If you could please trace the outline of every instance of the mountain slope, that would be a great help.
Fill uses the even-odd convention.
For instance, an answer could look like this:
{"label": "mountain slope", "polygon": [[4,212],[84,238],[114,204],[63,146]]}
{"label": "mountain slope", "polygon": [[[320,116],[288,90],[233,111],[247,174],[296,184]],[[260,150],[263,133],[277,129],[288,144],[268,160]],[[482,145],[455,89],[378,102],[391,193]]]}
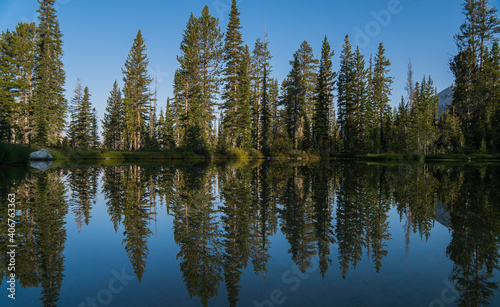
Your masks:
{"label": "mountain slope", "polygon": [[439,100],[438,104],[439,110],[439,114],[441,115],[444,110],[445,110],[447,106],[452,104],[452,99],[453,89],[451,85],[450,87],[449,87],[442,91],[438,94]]}

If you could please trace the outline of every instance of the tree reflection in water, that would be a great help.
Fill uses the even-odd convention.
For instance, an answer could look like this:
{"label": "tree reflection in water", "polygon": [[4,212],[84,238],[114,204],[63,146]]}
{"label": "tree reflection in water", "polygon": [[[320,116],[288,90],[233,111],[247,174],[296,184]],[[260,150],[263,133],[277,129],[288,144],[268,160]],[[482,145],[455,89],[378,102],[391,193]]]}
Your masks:
{"label": "tree reflection in water", "polygon": [[[108,214],[115,231],[123,228],[123,245],[139,282],[147,270],[148,242],[156,229],[156,216],[165,212],[173,218],[174,239],[179,249],[177,256],[185,286],[191,298],[199,298],[203,306],[207,306],[211,298],[218,296],[220,287],[225,286],[230,307],[238,304],[243,273],[249,267],[265,282],[269,262],[272,258],[272,239],[280,229],[287,242],[289,256],[301,272],[306,272],[316,256],[323,279],[336,259],[343,279],[364,259],[371,261],[376,272],[382,272],[392,232],[403,231],[407,255],[411,246],[410,234],[418,234],[422,240],[428,240],[437,221],[450,228],[451,240],[446,248],[446,255],[454,264],[449,276],[460,296],[458,303],[463,306],[487,305],[499,286],[493,279],[499,260],[500,208],[500,168],[495,166],[390,165],[347,164],[324,162],[267,162],[200,163],[159,165],[95,167],[30,172],[21,176],[7,175],[0,193],[0,201],[5,205],[8,193],[15,193],[18,200],[18,223],[16,240],[19,246],[16,271],[21,287],[41,287],[41,300],[45,306],[56,305],[60,294],[64,269],[66,233],[65,219],[70,209],[81,232],[92,219],[91,212],[101,189],[105,199]],[[404,223],[403,229],[390,229],[389,216],[393,208]],[[7,206],[1,206],[0,230],[6,234]],[[2,281],[9,273],[3,265],[0,270]],[[1,236],[2,249],[7,249],[7,237]],[[1,253],[0,259],[4,264],[8,261],[6,253]]]}

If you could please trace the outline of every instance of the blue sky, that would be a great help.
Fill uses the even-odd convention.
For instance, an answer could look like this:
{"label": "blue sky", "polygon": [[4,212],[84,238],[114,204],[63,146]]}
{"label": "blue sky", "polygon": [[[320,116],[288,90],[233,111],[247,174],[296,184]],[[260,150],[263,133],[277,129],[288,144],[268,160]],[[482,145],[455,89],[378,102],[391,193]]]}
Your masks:
{"label": "blue sky", "polygon": [[[354,0],[348,1],[240,0],[238,5],[241,15],[243,39],[252,49],[256,39],[263,36],[265,25],[269,36],[274,77],[282,81],[290,69],[289,61],[304,39],[312,45],[315,55],[319,56],[322,39],[326,34],[335,52],[334,65],[338,69],[341,47],[345,35],[349,34],[352,42],[361,44],[361,51],[366,57],[376,52],[379,42],[383,42],[388,56],[392,63],[391,74],[395,79],[393,86],[393,105],[398,104],[405,88],[408,59],[412,61],[415,77],[419,80],[425,75],[431,75],[439,92],[454,82],[447,62],[457,52],[453,38],[464,18],[461,12],[461,0]],[[81,78],[83,85],[88,86],[92,95],[92,103],[98,108],[99,118],[103,117],[106,101],[115,78],[122,84],[122,68],[139,27],[145,36],[150,64],[150,75],[158,77],[158,90],[159,106],[165,106],[167,96],[172,96],[173,75],[178,65],[176,60],[183,31],[190,13],[199,14],[204,6],[208,5],[212,14],[220,19],[222,31],[226,29],[231,0],[194,0],[172,1],[146,0],[140,1],[118,0],[57,0],[56,5],[63,37],[65,54],[63,60],[66,72],[66,95],[69,99],[72,95],[77,78]],[[0,0],[0,30],[13,29],[18,21],[35,21],[38,4],[36,0]],[[490,0],[498,8],[500,0]]]}

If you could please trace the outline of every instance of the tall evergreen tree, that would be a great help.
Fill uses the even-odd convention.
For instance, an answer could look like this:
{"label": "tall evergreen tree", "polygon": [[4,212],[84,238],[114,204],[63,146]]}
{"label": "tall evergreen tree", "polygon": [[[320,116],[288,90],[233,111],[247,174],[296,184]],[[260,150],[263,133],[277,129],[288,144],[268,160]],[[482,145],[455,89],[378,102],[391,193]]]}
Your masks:
{"label": "tall evergreen tree", "polygon": [[232,0],[232,4],[225,38],[224,53],[225,68],[223,70],[225,86],[222,97],[224,101],[222,107],[224,112],[223,123],[224,136],[227,139],[225,143],[229,148],[242,147],[248,146],[250,142],[249,138],[250,134],[250,112],[248,104],[249,100],[248,94],[249,94],[248,80],[249,56],[244,48],[241,32],[239,13],[236,0]]}
{"label": "tall evergreen tree", "polygon": [[268,91],[268,73],[267,66],[264,66],[264,69],[262,83],[262,97],[261,101],[262,106],[260,120],[260,124],[262,128],[262,139],[261,143],[262,149],[263,154],[267,156],[271,153],[271,132],[272,116],[271,111],[272,113],[272,107],[270,103]]}
{"label": "tall evergreen tree", "polygon": [[73,103],[73,110],[72,118],[68,132],[68,134],[71,138],[71,145],[78,148],[88,148],[92,146],[92,126],[93,122],[92,117],[92,108],[90,98],[90,93],[88,87],[84,88],[82,94],[80,80],[78,80],[75,91],[75,95],[72,101]]}
{"label": "tall evergreen tree", "polygon": [[378,135],[379,135],[377,152],[386,151],[388,147],[388,135],[386,127],[388,121],[391,114],[389,104],[391,92],[391,86],[393,82],[393,77],[389,76],[390,71],[389,67],[391,64],[385,55],[385,50],[382,43],[380,43],[375,58],[373,72],[373,78],[372,83],[373,89],[373,109],[375,113],[375,117],[379,123],[378,128]]}
{"label": "tall evergreen tree", "polygon": [[270,127],[271,132],[270,137],[268,141],[270,147],[271,153],[275,153],[284,152],[287,144],[287,129],[285,126],[285,116],[283,115],[285,111],[281,107],[282,101],[279,96],[280,89],[279,87],[279,83],[277,79],[271,79],[268,84],[269,87],[268,92],[270,119]]}
{"label": "tall evergreen tree", "polygon": [[500,152],[500,47],[497,41],[492,46],[487,62],[485,64],[485,75],[487,76],[485,86],[489,94],[487,103],[488,107],[487,111],[488,127],[488,145],[492,151]]}
{"label": "tall evergreen tree", "polygon": [[145,149],[151,151],[155,151],[159,149],[157,129],[157,81],[155,78],[155,89],[154,93],[151,93],[151,87],[149,90],[150,97],[148,115],[149,120],[147,129],[147,133],[145,135]]}
{"label": "tall evergreen tree", "polygon": [[95,107],[93,107],[91,112],[90,123],[90,147],[94,148],[95,149],[100,147],[100,143],[99,128],[98,122],[97,111]]}
{"label": "tall evergreen tree", "polygon": [[107,149],[118,150],[122,149],[122,135],[124,127],[124,107],[121,92],[119,88],[116,79],[107,101],[106,114],[105,112],[103,123],[103,132],[104,144]]}
{"label": "tall evergreen tree", "polygon": [[415,100],[414,107],[411,111],[411,137],[413,145],[411,149],[421,154],[427,154],[438,137],[437,125],[438,113],[438,108],[437,104],[439,100],[437,96],[437,91],[434,86],[430,75],[427,79],[424,77],[419,87],[417,82],[415,86]]}
{"label": "tall evergreen tree", "polygon": [[176,70],[174,78],[174,93],[175,97],[173,103],[173,108],[176,121],[178,142],[181,144],[187,144],[187,132],[189,124],[190,105],[196,98],[199,94],[199,90],[197,82],[199,75],[197,72],[199,61],[196,56],[199,48],[196,36],[198,29],[196,23],[196,17],[191,13],[184,32],[180,48],[182,53],[177,57],[180,67]]}
{"label": "tall evergreen tree", "polygon": [[469,49],[473,55],[472,64],[482,70],[483,70],[486,57],[486,53],[489,45],[495,41],[495,34],[500,33],[500,21],[497,16],[497,9],[491,6],[488,0],[465,0],[463,3],[463,12],[466,18],[465,22],[461,25],[459,34],[455,36],[455,39],[459,50],[465,50]]}
{"label": "tall evergreen tree", "polygon": [[462,124],[462,128],[469,151],[474,151],[482,147],[485,151],[488,143],[487,138],[490,115],[488,110],[491,110],[491,101],[488,101],[489,91],[485,85],[489,77],[485,70],[485,64],[488,59],[490,49],[495,40],[495,34],[500,33],[500,21],[497,16],[497,9],[489,4],[489,0],[465,0],[463,4],[463,12],[465,16],[465,22],[461,25],[459,34],[455,36],[458,49],[458,54],[452,59],[450,66],[455,78],[455,85],[452,103]]}
{"label": "tall evergreen tree", "polygon": [[15,36],[17,76],[20,82],[19,93],[19,104],[16,115],[17,119],[17,123],[15,127],[15,141],[24,144],[29,144],[33,136],[33,107],[35,58],[36,52],[36,26],[33,21],[32,23],[19,23],[16,27],[16,38]]}
{"label": "tall evergreen tree", "polygon": [[263,121],[268,121],[268,118],[264,119],[260,118],[269,110],[264,111],[264,107],[268,109],[268,106],[264,106],[264,98],[267,98],[267,82],[272,71],[270,61],[272,57],[270,54],[268,47],[269,43],[267,40],[267,32],[266,37],[263,42],[259,37],[256,41],[252,56],[251,78],[251,100],[252,122],[252,147],[258,150],[265,145],[262,144],[268,136],[264,136],[264,127],[261,126]]}
{"label": "tall evergreen tree", "polygon": [[[391,142],[391,148],[394,152],[405,153],[409,153],[409,139],[410,117],[410,110],[409,103],[401,96],[401,101],[399,105],[396,110],[395,120],[394,125],[399,129],[394,133],[394,138]],[[414,85],[411,85],[412,89]]]}
{"label": "tall evergreen tree", "polygon": [[67,103],[64,97],[65,73],[63,67],[62,58],[63,54],[62,47],[62,34],[60,30],[56,11],[54,7],[55,0],[38,0],[40,6],[37,11],[39,14],[39,23],[37,29],[37,36],[36,44],[37,48],[36,57],[36,66],[34,75],[35,85],[34,99],[35,101],[36,141],[40,144],[50,143],[55,144],[64,128],[67,108]]}
{"label": "tall evergreen tree", "polygon": [[333,57],[334,52],[331,48],[326,36],[325,36],[322,47],[319,69],[315,94],[315,105],[313,119],[313,137],[317,152],[319,152],[323,155],[329,155],[330,151],[330,115],[330,111],[333,107],[333,93],[335,82],[336,73],[333,71],[331,58]]}
{"label": "tall evergreen tree", "polygon": [[301,146],[303,150],[309,150],[311,147],[313,142],[312,137],[312,120],[315,102],[315,93],[317,82],[317,69],[318,61],[314,56],[312,48],[308,42],[304,41],[297,51],[297,57],[299,60],[302,77],[303,86],[305,91],[304,94],[304,112],[300,127],[303,137]]}
{"label": "tall evergreen tree", "polygon": [[170,99],[167,99],[167,103],[165,113],[160,112],[160,117],[158,130],[160,143],[161,148],[165,150],[173,149],[176,147],[174,135],[174,125],[172,108],[170,104]]}
{"label": "tall evergreen tree", "polygon": [[14,116],[16,109],[16,99],[18,95],[17,88],[18,90],[18,83],[16,79],[14,56],[14,32],[7,31],[1,35],[0,40],[0,121],[0,141],[5,142],[10,142],[12,138],[13,127],[14,123]]}
{"label": "tall evergreen tree", "polygon": [[462,153],[465,146],[465,141],[458,116],[454,112],[453,108],[449,108],[440,116],[438,125],[440,136],[438,142],[444,153]]}
{"label": "tall evergreen tree", "polygon": [[79,109],[82,103],[83,99],[83,90],[80,79],[77,79],[77,81],[74,92],[74,96],[71,99],[69,107],[70,116],[70,120],[67,132],[67,135],[70,140],[70,144],[73,148],[77,145],[75,143],[76,139],[78,118]]}
{"label": "tall evergreen tree", "polygon": [[211,16],[207,5],[202,9],[202,12],[198,22],[201,29],[200,36],[201,52],[200,61],[201,67],[201,83],[202,87],[201,94],[201,104],[200,108],[202,129],[202,133],[206,136],[206,141],[210,146],[214,146],[214,137],[215,133],[212,128],[215,120],[214,109],[218,105],[216,99],[219,92],[219,85],[221,80],[223,48],[223,36],[219,24],[219,20],[215,17]]}
{"label": "tall evergreen tree", "polygon": [[353,98],[351,110],[353,111],[353,131],[354,133],[351,139],[351,148],[358,152],[364,152],[366,148],[366,143],[367,139],[366,135],[367,127],[371,119],[371,109],[368,104],[367,69],[366,71],[364,57],[361,53],[359,47],[357,47],[354,58],[354,69],[352,89],[353,91]]}
{"label": "tall evergreen tree", "polygon": [[292,68],[286,79],[282,84],[283,90],[284,91],[283,96],[282,103],[284,106],[285,125],[287,129],[288,135],[292,143],[293,149],[299,149],[299,141],[303,135],[301,129],[305,112],[305,95],[306,91],[303,80],[303,76],[301,73],[300,61],[296,52],[294,55],[294,60],[291,62]]}
{"label": "tall evergreen tree", "polygon": [[147,70],[149,62],[146,52],[146,46],[140,29],[136,36],[132,47],[125,63],[125,68],[122,69],[123,74],[124,88],[125,123],[124,128],[125,141],[126,147],[130,150],[139,150],[144,146],[147,120],[149,120],[148,115],[150,98],[149,87],[152,79],[148,74]]}
{"label": "tall evergreen tree", "polygon": [[8,31],[0,34],[0,73],[1,77],[0,82],[0,139],[7,142],[12,142],[24,144],[28,144],[32,135],[32,130],[33,114],[32,110],[33,96],[33,77],[35,50],[35,36],[36,28],[34,23],[19,23],[14,32]]}
{"label": "tall evergreen tree", "polygon": [[222,52],[222,36],[218,19],[210,15],[208,7],[204,6],[200,17],[195,17],[192,13],[185,28],[181,45],[181,54],[177,58],[181,67],[176,71],[174,82],[174,92],[175,96],[174,105],[175,114],[178,119],[179,136],[183,137],[180,144],[196,151],[214,145],[212,141],[214,133],[212,124],[215,119],[213,112],[216,105],[216,96],[219,92]]}
{"label": "tall evergreen tree", "polygon": [[337,100],[338,110],[338,121],[340,134],[340,138],[344,141],[344,146],[350,147],[352,142],[347,139],[354,135],[353,126],[354,120],[352,106],[353,97],[354,63],[354,54],[352,51],[352,47],[350,43],[348,35],[346,35],[340,57],[340,68],[338,76],[338,96]]}
{"label": "tall evergreen tree", "polygon": [[405,88],[407,92],[407,102],[409,109],[413,109],[414,102],[415,98],[414,91],[415,91],[413,74],[414,74],[412,66],[411,60],[410,58],[408,65],[407,80],[407,84]]}

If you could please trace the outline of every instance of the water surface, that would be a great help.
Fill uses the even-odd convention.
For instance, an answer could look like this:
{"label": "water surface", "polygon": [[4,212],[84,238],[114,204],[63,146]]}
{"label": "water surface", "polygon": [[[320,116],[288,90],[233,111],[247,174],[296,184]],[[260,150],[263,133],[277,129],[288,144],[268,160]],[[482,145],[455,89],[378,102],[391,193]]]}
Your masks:
{"label": "water surface", "polygon": [[[499,306],[498,277],[500,218],[500,170],[499,166],[449,165],[380,165],[329,163],[276,162],[234,163],[208,164],[208,163],[72,167],[42,171],[22,168],[0,169],[0,211],[1,279],[0,306],[355,306]],[[16,195],[16,288],[15,301],[8,298],[8,244],[8,194]]]}

